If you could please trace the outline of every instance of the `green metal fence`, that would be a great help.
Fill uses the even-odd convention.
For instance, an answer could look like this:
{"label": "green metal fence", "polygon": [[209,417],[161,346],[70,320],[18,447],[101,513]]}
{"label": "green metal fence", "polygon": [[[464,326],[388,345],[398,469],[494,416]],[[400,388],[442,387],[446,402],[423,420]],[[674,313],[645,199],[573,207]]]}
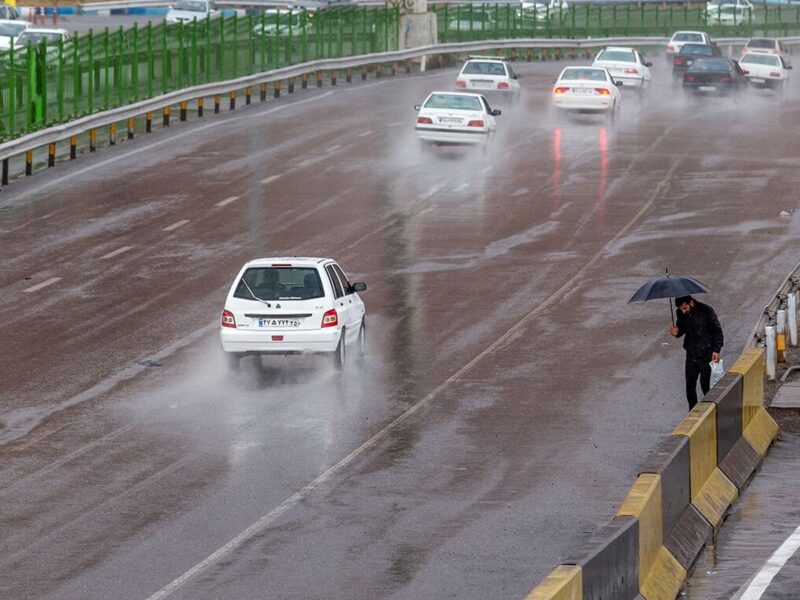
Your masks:
{"label": "green metal fence", "polygon": [[629,36],[671,36],[674,31],[682,29],[703,30],[714,36],[736,37],[797,35],[800,30],[800,5],[786,6],[760,6],[750,10],[724,8],[719,12],[709,13],[706,6],[672,5],[665,6],[641,4],[599,5],[571,4],[568,9],[523,9],[519,5],[499,4],[442,4],[431,7],[437,14],[439,41],[443,43],[492,39],[531,38],[575,38]]}
{"label": "green metal fence", "polygon": [[278,11],[257,16],[217,18],[176,25],[161,23],[89,34],[47,46],[44,40],[39,47],[18,48],[0,56],[0,139],[9,139],[29,131],[190,86],[224,80],[312,60],[396,50],[399,36],[399,12],[396,8],[373,7],[352,7],[313,12]]}

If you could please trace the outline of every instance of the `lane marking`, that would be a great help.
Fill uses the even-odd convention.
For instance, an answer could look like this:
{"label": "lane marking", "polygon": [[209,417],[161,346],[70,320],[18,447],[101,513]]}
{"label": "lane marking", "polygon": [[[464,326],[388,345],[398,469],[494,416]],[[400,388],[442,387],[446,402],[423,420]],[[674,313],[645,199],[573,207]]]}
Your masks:
{"label": "lane marking", "polygon": [[298,163],[299,168],[300,167],[305,167],[309,166],[315,162],[315,158],[306,158]]}
{"label": "lane marking", "polygon": [[264,184],[268,184],[280,178],[282,176],[280,175],[273,175],[263,179],[262,179],[260,183]]}
{"label": "lane marking", "polygon": [[215,206],[219,207],[223,207],[235,201],[240,197],[238,196],[231,196],[221,201],[216,203]]}
{"label": "lane marking", "polygon": [[372,135],[374,132],[371,130],[367,130],[357,135],[356,137],[363,138],[361,137],[366,137]]}
{"label": "lane marking", "polygon": [[128,251],[132,249],[132,246],[124,246],[119,248],[100,257],[100,260],[106,260],[115,257]]}
{"label": "lane marking", "polygon": [[601,248],[580,270],[549,297],[511,327],[494,342],[411,407],[392,421],[357,448],[248,527],[205,559],[195,565],[160,590],[149,596],[146,600],[162,600],[184,585],[187,581],[216,564],[246,542],[260,533],[273,521],[302,501],[316,489],[384,440],[388,434],[422,409],[445,389],[469,372],[485,358],[501,348],[534,319],[573,289],[576,284],[583,280],[587,272],[606,255],[608,250],[631,230],[653,205],[669,188],[669,182],[681,162],[680,157],[672,165],[666,174],[651,193],[649,199],[618,233]]}
{"label": "lane marking", "polygon": [[433,186],[426,192],[418,196],[419,200],[426,200],[430,198],[446,186],[447,182],[436,184]]}
{"label": "lane marking", "polygon": [[388,127],[397,127],[403,125],[403,123],[401,122],[393,122],[388,125]]}
{"label": "lane marking", "polygon": [[332,153],[340,149],[342,146],[338,144],[332,146],[326,150],[326,153]]}
{"label": "lane marking", "polygon": [[61,277],[52,277],[38,284],[23,290],[23,292],[28,293],[34,292],[44,288],[57,282],[61,280]]}
{"label": "lane marking", "polygon": [[188,221],[190,220],[181,220],[177,222],[176,222],[169,226],[164,228],[163,231],[172,231],[190,222]]}
{"label": "lane marking", "polygon": [[741,595],[740,600],[759,600],[769,587],[774,577],[778,574],[788,561],[797,551],[800,547],[800,525],[772,555]]}
{"label": "lane marking", "polygon": [[456,192],[460,192],[466,190],[470,185],[470,184],[465,182],[456,187],[453,191]]}

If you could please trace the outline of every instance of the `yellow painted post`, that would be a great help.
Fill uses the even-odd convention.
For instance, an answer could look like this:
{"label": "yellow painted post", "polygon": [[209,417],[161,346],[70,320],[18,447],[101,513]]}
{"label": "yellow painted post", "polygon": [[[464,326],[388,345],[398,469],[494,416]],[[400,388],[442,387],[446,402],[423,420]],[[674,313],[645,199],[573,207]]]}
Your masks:
{"label": "yellow painted post", "polygon": [[214,98],[214,113],[217,114],[220,112],[221,99],[221,95],[215,95]]}
{"label": "yellow painted post", "polygon": [[170,107],[168,106],[163,108],[162,119],[162,126],[165,127],[169,127],[170,125]]}
{"label": "yellow painted post", "polygon": [[109,126],[109,145],[114,146],[116,143],[116,130],[117,128],[116,123],[111,123]]}
{"label": "yellow painted post", "polygon": [[279,80],[274,83],[274,99],[279,99],[281,94],[281,89],[282,85],[280,80]]}
{"label": "yellow painted post", "polygon": [[145,132],[147,133],[151,133],[152,131],[152,127],[153,113],[151,112],[147,112],[146,115],[146,123]]}
{"label": "yellow painted post", "polygon": [[231,111],[235,110],[236,104],[236,90],[234,90],[230,92],[229,99],[229,108]]}
{"label": "yellow painted post", "polygon": [[134,139],[135,118],[131,117],[130,117],[127,122],[127,139],[131,140]]}
{"label": "yellow painted post", "polygon": [[25,170],[26,176],[32,175],[33,169],[33,151],[29,149],[26,153],[26,166]]}
{"label": "yellow painted post", "polygon": [[183,122],[187,120],[188,106],[188,105],[187,101],[181,101],[180,104],[180,113],[179,120]]}
{"label": "yellow painted post", "polygon": [[56,149],[56,144],[51,142],[48,146],[48,167],[52,167],[55,165]]}
{"label": "yellow painted post", "polygon": [[70,160],[72,160],[76,159],[77,155],[77,136],[74,135],[70,137]]}
{"label": "yellow painted post", "polygon": [[90,144],[90,152],[95,152],[96,150],[96,130],[92,128],[89,132]]}
{"label": "yellow painted post", "polygon": [[246,106],[251,104],[252,91],[252,87],[250,86],[246,86],[245,91]]}
{"label": "yellow painted post", "polygon": [[205,98],[201,97],[197,99],[197,111],[198,117],[203,117],[204,115],[204,99]]}

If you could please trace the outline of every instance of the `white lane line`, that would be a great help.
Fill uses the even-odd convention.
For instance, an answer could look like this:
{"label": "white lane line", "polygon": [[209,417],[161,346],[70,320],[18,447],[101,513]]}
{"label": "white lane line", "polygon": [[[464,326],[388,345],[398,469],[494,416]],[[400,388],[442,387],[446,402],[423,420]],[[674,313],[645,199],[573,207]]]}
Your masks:
{"label": "white lane line", "polygon": [[306,167],[314,163],[316,159],[312,158],[308,158],[299,162],[298,165],[300,167]]}
{"label": "white lane line", "polygon": [[164,228],[163,231],[172,231],[190,222],[188,221],[190,220],[181,220],[177,222]]}
{"label": "white lane line", "polygon": [[215,206],[219,207],[223,207],[235,201],[240,197],[238,196],[231,196],[221,201],[216,203]]}
{"label": "white lane line", "polygon": [[393,122],[388,125],[388,127],[397,127],[403,125],[403,123],[401,122]]}
{"label": "white lane line", "polygon": [[456,187],[453,191],[456,192],[460,192],[466,190],[470,185],[470,184],[465,182]]}
{"label": "white lane line", "polygon": [[443,391],[470,371],[484,359],[513,339],[523,328],[574,288],[577,283],[585,278],[587,272],[607,254],[608,250],[629,232],[669,188],[669,182],[682,160],[678,159],[672,165],[665,176],[652,191],[647,201],[628,223],[611,239],[580,269],[565,283],[543,302],[519,320],[497,339],[428,394],[397,417],[360,446],[284,501],[270,512],[260,518],[231,540],[163,588],[147,598],[147,600],[162,600],[170,595],[190,579],[217,563],[250,539],[259,534],[273,521],[300,502],[334,476],[384,440],[388,434],[426,406]]}
{"label": "white lane line", "polygon": [[100,258],[100,260],[106,260],[115,257],[128,251],[133,248],[130,246],[124,246],[113,251],[108,253]]}
{"label": "white lane line", "polygon": [[273,175],[263,179],[262,179],[260,183],[264,184],[268,184],[280,178],[282,176],[280,175]]}
{"label": "white lane line", "polygon": [[368,130],[361,133],[356,136],[357,137],[361,138],[362,137],[366,137],[372,135],[374,132],[372,130]]}
{"label": "white lane line", "polygon": [[447,182],[443,183],[437,184],[433,186],[426,192],[417,197],[421,200],[426,200],[430,198],[443,188],[445,187],[446,183]]}
{"label": "white lane line", "polygon": [[34,292],[53,284],[61,280],[61,277],[53,277],[48,279],[43,282],[23,290],[23,292],[28,293]]}
{"label": "white lane line", "polygon": [[771,556],[760,571],[751,582],[740,598],[740,600],[759,600],[766,591],[775,577],[800,547],[800,527],[798,527]]}
{"label": "white lane line", "polygon": [[341,147],[341,145],[337,144],[333,146],[332,146],[325,151],[327,153],[331,153],[336,151],[340,149]]}

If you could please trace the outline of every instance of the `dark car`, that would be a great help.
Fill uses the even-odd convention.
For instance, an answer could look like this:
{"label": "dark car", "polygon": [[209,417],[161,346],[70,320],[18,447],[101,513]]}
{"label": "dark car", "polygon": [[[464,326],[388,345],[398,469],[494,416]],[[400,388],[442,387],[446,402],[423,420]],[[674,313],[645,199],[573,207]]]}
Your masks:
{"label": "dark car", "polygon": [[7,20],[19,20],[20,18],[19,12],[13,7],[9,5],[5,4],[0,4],[0,19]]}
{"label": "dark car", "polygon": [[673,57],[673,78],[675,81],[682,79],[684,72],[693,64],[696,59],[703,57],[717,57],[722,58],[723,54],[717,45],[713,45],[689,43],[684,45],[678,54]]}
{"label": "dark car", "polygon": [[685,92],[697,95],[736,95],[747,86],[746,72],[739,65],[736,61],[725,58],[698,58],[684,73],[682,83]]}

